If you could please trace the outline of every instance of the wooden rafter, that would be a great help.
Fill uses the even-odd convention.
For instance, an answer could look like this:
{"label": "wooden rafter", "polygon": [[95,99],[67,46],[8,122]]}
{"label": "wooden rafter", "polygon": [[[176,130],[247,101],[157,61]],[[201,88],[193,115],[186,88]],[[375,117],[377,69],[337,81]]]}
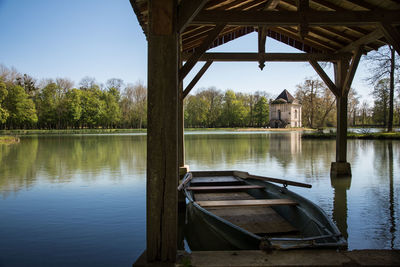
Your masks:
{"label": "wooden rafter", "polygon": [[392,45],[395,50],[397,51],[398,55],[400,55],[400,34],[398,30],[396,28],[389,24],[385,23],[381,23],[380,26],[380,28],[382,31],[386,40],[388,41],[390,45]]}
{"label": "wooden rafter", "polygon": [[335,85],[329,77],[316,60],[312,59],[310,59],[309,62],[318,74],[328,87],[334,95],[338,97],[339,96],[341,95],[340,92],[339,88]]}
{"label": "wooden rafter", "polygon": [[[332,62],[337,61],[345,57],[349,57],[349,53],[336,54],[316,53],[262,53],[264,54],[256,53],[204,53],[197,61],[233,62],[231,61],[246,62],[258,62],[261,56],[263,61],[268,62],[306,62],[310,60]],[[182,56],[183,60],[191,57],[191,55],[183,54]]]}
{"label": "wooden rafter", "polygon": [[264,10],[274,10],[278,5],[280,1],[281,0],[267,0],[265,3],[265,5],[263,9]]}
{"label": "wooden rafter", "polygon": [[351,3],[362,8],[366,10],[377,10],[378,8],[378,7],[365,1],[361,0],[346,0],[346,1]]}
{"label": "wooden rafter", "polygon": [[400,11],[345,11],[309,11],[303,12],[281,11],[277,12],[271,11],[225,11],[213,10],[211,11],[203,11],[199,13],[197,17],[193,20],[193,24],[198,24],[203,25],[208,24],[225,23],[228,25],[254,25],[277,26],[291,26],[306,22],[311,26],[342,25],[373,25],[384,21],[389,21],[394,24],[400,23]]}
{"label": "wooden rafter", "polygon": [[185,28],[192,20],[202,9],[204,7],[208,0],[199,0],[195,1],[191,0],[182,0],[179,5],[178,8],[178,32],[182,32]]}
{"label": "wooden rafter", "polygon": [[211,44],[219,34],[224,28],[226,24],[220,24],[216,26],[213,30],[207,37],[203,42],[200,47],[199,46],[196,50],[186,62],[179,71],[179,81],[182,81],[194,66],[197,62],[203,53],[208,49]]}
{"label": "wooden rafter", "polygon": [[353,42],[339,50],[339,52],[348,52],[352,51],[356,48],[367,44],[372,42],[382,37],[383,35],[382,31],[379,29],[377,29],[369,34],[365,35],[357,40]]}
{"label": "wooden rafter", "polygon": [[333,46],[322,41],[322,40],[309,35],[303,40],[300,38],[295,27],[280,27],[279,26],[278,31],[282,32],[287,35],[292,37],[292,38],[300,40],[324,51],[328,51],[333,52],[331,51],[336,51],[337,47]]}
{"label": "wooden rafter", "polygon": [[185,98],[190,92],[200,79],[211,65],[214,62],[210,60],[211,61],[207,61],[196,75],[185,89],[183,92],[182,97],[183,98]]}

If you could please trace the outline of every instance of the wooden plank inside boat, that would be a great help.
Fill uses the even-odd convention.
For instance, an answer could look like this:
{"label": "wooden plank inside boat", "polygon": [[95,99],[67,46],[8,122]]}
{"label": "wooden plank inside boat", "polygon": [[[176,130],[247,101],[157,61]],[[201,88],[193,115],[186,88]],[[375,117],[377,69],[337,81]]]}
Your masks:
{"label": "wooden plank inside boat", "polygon": [[242,200],[228,200],[206,201],[197,201],[198,204],[203,207],[222,207],[243,206],[267,206],[288,205],[298,205],[298,203],[292,200],[288,199],[251,199],[253,200],[248,199],[244,199]]}
{"label": "wooden plank inside boat", "polygon": [[255,198],[245,192],[225,192],[223,193],[196,193],[195,195],[195,199],[198,203],[201,202],[217,201],[234,200],[251,200]]}
{"label": "wooden plank inside boat", "polygon": [[246,230],[255,234],[270,234],[295,232],[298,230],[294,227],[270,207],[231,207],[227,208],[223,207],[216,207],[212,208],[207,208],[207,210],[224,219]]}
{"label": "wooden plank inside boat", "polygon": [[239,182],[239,180],[233,176],[210,176],[208,177],[193,177],[191,181],[191,184],[204,183],[235,183]]}
{"label": "wooden plank inside boat", "polygon": [[187,187],[187,190],[198,191],[227,191],[232,190],[241,191],[251,189],[260,189],[265,188],[264,186],[254,185],[238,185],[234,186],[197,186],[191,187],[193,186]]}

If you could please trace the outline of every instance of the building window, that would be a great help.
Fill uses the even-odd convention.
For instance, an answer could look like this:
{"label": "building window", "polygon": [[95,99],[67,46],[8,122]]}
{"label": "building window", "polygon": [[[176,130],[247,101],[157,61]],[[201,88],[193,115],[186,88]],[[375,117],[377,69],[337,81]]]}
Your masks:
{"label": "building window", "polygon": [[297,110],[295,110],[295,119],[297,119]]}
{"label": "building window", "polygon": [[281,120],[281,110],[278,110],[278,119]]}

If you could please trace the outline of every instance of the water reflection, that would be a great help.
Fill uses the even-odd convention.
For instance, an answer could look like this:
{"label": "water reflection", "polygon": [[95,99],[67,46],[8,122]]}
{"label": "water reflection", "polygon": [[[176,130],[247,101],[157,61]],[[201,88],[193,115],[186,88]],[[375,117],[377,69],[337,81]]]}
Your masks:
{"label": "water reflection", "polygon": [[116,182],[124,177],[122,171],[143,176],[145,172],[146,158],[146,136],[80,136],[63,136],[29,137],[21,138],[21,143],[14,146],[0,146],[0,194],[4,197],[23,188],[28,189],[38,182],[57,183],[68,183],[75,179],[80,179],[84,182],[94,182],[98,179],[104,178],[105,173],[112,173],[106,177]]}
{"label": "water reflection", "polygon": [[345,237],[349,237],[349,249],[376,248],[399,248],[399,232],[396,227],[399,223],[399,213],[400,177],[399,173],[400,165],[400,142],[396,141],[360,140],[349,140],[347,157],[352,166],[353,177],[331,178],[329,173],[331,162],[335,160],[336,140],[302,140],[298,132],[287,133],[266,133],[231,135],[191,135],[186,137],[187,145],[187,160],[192,170],[223,170],[236,169],[248,171],[255,174],[281,178],[286,178],[313,184],[312,190],[291,187],[293,191],[300,193],[318,204],[335,221]]}
{"label": "water reflection", "polygon": [[[86,263],[100,262],[104,265],[132,263],[145,247],[145,204],[146,136],[130,135],[75,135],[67,136],[23,137],[20,144],[13,146],[0,146],[0,266],[9,262],[38,263],[47,256],[50,263],[58,260],[73,265],[78,263],[69,259],[87,259]],[[313,189],[290,187],[294,191],[303,195],[317,204],[336,222],[343,235],[348,237],[349,249],[359,249],[400,248],[399,230],[400,162],[400,141],[348,140],[348,159],[352,166],[352,178],[330,179],[330,164],[335,158],[335,140],[302,140],[298,132],[275,133],[264,132],[260,133],[220,134],[204,134],[191,132],[185,139],[187,165],[193,170],[243,170],[255,174],[288,179],[313,184]],[[26,254],[26,258],[18,259],[21,254]],[[53,256],[49,257],[49,250]]]}
{"label": "water reflection", "polygon": [[331,185],[334,189],[333,212],[332,216],[334,221],[338,227],[342,234],[346,239],[348,238],[347,213],[348,213],[347,202],[347,192],[351,186],[351,177],[346,177],[331,177]]}
{"label": "water reflection", "polygon": [[390,233],[392,234],[391,241],[391,248],[394,250],[396,234],[395,236],[396,230],[396,224],[394,200],[394,189],[393,158],[393,146],[392,141],[388,141],[388,155],[389,161],[388,159],[389,169],[389,195],[390,209],[389,207],[390,213]]}

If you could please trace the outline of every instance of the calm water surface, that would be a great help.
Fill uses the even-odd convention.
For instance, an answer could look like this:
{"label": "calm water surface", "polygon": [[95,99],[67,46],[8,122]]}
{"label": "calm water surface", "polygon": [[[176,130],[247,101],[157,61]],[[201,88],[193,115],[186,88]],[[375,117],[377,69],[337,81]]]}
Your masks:
{"label": "calm water surface", "polygon": [[[125,135],[86,135],[23,137],[20,144],[10,146],[0,145],[0,266],[130,266],[145,248],[145,200],[146,136],[134,134]],[[301,140],[298,132],[218,133],[192,132],[185,137],[186,160],[192,170],[244,170],[254,174],[290,179],[313,184],[313,189],[290,188],[319,204],[337,224],[344,235],[348,237],[349,249],[400,248],[399,212],[400,180],[400,141],[348,140],[348,158],[352,165],[353,178],[331,179],[329,175],[330,165],[335,156],[335,140]]]}

